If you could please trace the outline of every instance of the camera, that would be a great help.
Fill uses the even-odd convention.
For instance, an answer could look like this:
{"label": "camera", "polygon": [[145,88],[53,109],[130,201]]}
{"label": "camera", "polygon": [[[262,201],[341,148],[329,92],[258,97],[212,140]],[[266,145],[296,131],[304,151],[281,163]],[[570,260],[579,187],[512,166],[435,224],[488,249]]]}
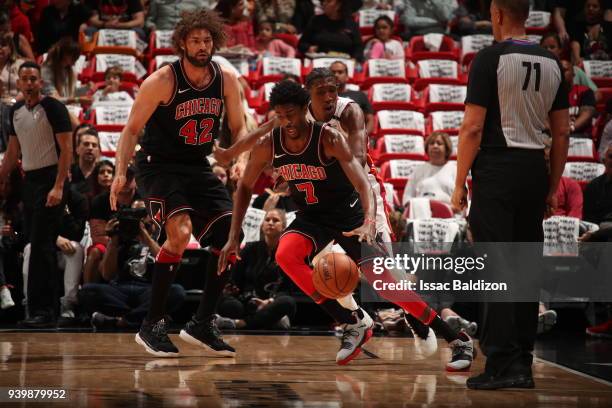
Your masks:
{"label": "camera", "polygon": [[118,224],[112,232],[109,235],[113,236],[117,234],[122,241],[127,241],[136,239],[140,231],[140,221],[147,216],[147,212],[145,208],[121,208],[117,213],[115,217],[118,220]]}

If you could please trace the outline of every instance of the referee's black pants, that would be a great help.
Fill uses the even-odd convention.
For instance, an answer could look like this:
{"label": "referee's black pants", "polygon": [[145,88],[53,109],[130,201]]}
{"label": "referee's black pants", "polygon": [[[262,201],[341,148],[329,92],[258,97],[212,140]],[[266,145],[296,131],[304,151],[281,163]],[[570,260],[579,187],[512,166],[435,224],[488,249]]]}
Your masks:
{"label": "referee's black pants", "polygon": [[26,172],[23,192],[24,212],[25,220],[24,224],[26,236],[31,244],[30,262],[29,267],[27,297],[30,316],[44,315],[53,316],[56,308],[59,304],[59,283],[60,279],[57,267],[56,250],[56,242],[60,225],[64,210],[64,204],[68,189],[68,182],[65,183],[62,203],[53,207],[46,207],[47,195],[54,185],[57,173],[57,165]]}
{"label": "referee's black pants", "polygon": [[[475,242],[542,242],[544,237],[542,224],[546,206],[545,201],[549,186],[548,171],[542,150],[514,149],[493,149],[479,152],[472,167],[473,193],[469,217],[469,224]],[[480,346],[487,358],[485,372],[492,375],[530,374],[533,360],[532,352],[537,330],[538,305],[537,300],[538,288],[528,284],[526,288],[532,291],[529,302],[485,302],[481,308],[481,327]],[[515,265],[541,258],[541,252],[537,253],[538,245],[530,245],[526,250],[529,255],[509,256],[507,246],[497,245],[501,259],[497,259],[498,264],[506,267],[506,273],[525,275],[512,277],[521,281],[533,279],[532,274]]]}

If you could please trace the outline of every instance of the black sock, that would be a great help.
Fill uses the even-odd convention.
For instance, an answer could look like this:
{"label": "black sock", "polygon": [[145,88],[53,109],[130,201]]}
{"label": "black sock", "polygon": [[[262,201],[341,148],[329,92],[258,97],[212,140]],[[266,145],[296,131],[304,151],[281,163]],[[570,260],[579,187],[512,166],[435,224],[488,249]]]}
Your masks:
{"label": "black sock", "polygon": [[405,317],[407,321],[413,330],[416,335],[422,339],[426,339],[429,333],[429,327],[412,315],[406,312]]}
{"label": "black sock", "polygon": [[154,265],[152,279],[151,296],[148,314],[147,313],[146,320],[148,323],[152,323],[156,322],[163,317],[166,311],[166,303],[168,294],[170,287],[174,281],[178,268],[178,264],[174,263],[160,263],[156,262]]}
{"label": "black sock", "polygon": [[201,299],[196,314],[196,319],[199,321],[205,320],[215,313],[217,303],[225,286],[229,279],[230,275],[230,271],[226,271],[220,276],[217,275],[217,270],[218,256],[210,254],[206,264],[206,280]]}
{"label": "black sock", "polygon": [[459,337],[457,332],[456,332],[445,322],[439,317],[441,316],[436,316],[429,325],[434,331],[435,333],[440,335],[449,343],[455,340]]}
{"label": "black sock", "polygon": [[345,308],[335,300],[329,299],[319,305],[337,322],[341,324],[353,324],[357,323],[357,318],[353,315],[351,311]]}

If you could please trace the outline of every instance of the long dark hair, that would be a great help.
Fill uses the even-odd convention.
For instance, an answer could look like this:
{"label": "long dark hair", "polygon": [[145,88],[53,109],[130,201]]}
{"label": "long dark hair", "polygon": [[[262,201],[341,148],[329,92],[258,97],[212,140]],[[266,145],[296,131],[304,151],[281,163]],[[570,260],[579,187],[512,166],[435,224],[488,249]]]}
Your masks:
{"label": "long dark hair", "polygon": [[106,189],[98,183],[98,176],[100,171],[103,166],[107,166],[113,168],[113,177],[115,173],[115,166],[111,161],[107,160],[100,160],[95,166],[92,172],[90,179],[90,186],[88,195],[92,198],[106,191]]}
{"label": "long dark hair", "polygon": [[54,86],[58,93],[63,97],[68,97],[73,95],[62,95],[61,93],[65,88],[65,84],[67,84],[69,90],[74,90],[76,85],[76,76],[72,66],[67,68],[63,66],[63,61],[66,56],[70,56],[76,61],[80,55],[80,46],[71,37],[64,37],[57,42],[49,51],[44,65],[49,66],[53,73]]}

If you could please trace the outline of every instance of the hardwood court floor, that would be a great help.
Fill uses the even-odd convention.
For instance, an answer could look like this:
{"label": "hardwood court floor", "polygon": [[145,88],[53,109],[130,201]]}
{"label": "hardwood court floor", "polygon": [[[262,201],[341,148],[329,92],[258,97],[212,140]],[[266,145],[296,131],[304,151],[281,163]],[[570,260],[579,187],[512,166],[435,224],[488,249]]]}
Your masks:
{"label": "hardwood court floor", "polygon": [[[388,406],[411,407],[435,406],[452,407],[612,407],[612,386],[559,368],[542,361],[536,361],[534,373],[537,388],[533,390],[476,391],[465,389],[466,374],[447,374],[442,369],[450,354],[444,342],[439,340],[439,350],[430,357],[424,358],[416,353],[412,338],[374,337],[366,347],[381,359],[361,357],[345,367],[336,366],[334,359],[339,340],[330,336],[274,336],[234,335],[225,337],[239,351],[236,358],[207,358],[202,351],[183,342],[175,335],[170,336],[181,351],[181,358],[158,359],[145,353],[133,340],[133,334],[68,333],[0,333],[0,388],[5,394],[0,401],[0,408],[7,406],[32,406],[41,408],[62,406],[123,407],[152,407],[171,406],[194,407],[283,406],[292,407],[382,407]],[[4,387],[33,388],[41,387],[66,389],[68,400],[63,403],[52,402],[6,403],[6,391]],[[479,372],[483,365],[483,358],[478,358],[471,372]]]}

